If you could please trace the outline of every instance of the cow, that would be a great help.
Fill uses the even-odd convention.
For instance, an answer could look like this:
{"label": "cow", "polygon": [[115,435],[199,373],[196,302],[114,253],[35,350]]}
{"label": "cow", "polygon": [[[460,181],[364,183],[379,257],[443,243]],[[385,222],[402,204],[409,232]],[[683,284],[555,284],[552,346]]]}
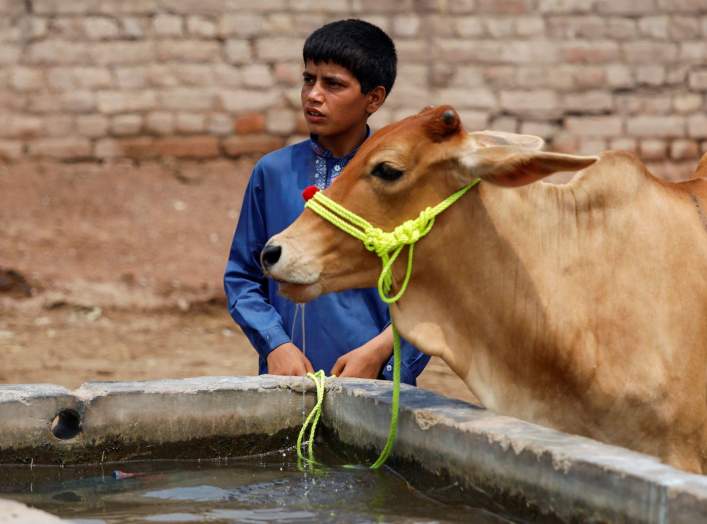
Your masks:
{"label": "cow", "polygon": [[[485,406],[499,413],[650,454],[675,467],[692,472],[704,472],[707,449],[707,178],[670,183],[654,177],[633,153],[609,150],[596,158],[542,151],[543,140],[534,136],[488,131],[466,132],[455,109],[443,106],[429,109],[383,128],[367,140],[325,195],[387,232],[478,178],[481,182],[436,218],[435,226],[415,247],[412,275],[408,289],[390,311],[401,335],[429,355],[442,358]],[[280,293],[298,302],[307,302],[324,293],[376,285],[381,263],[364,245],[307,208],[291,226],[270,239],[265,248],[279,247],[279,258],[265,264],[264,271],[279,282]],[[557,186],[540,180],[561,170],[578,172],[568,183]],[[399,286],[407,266],[402,255],[394,268],[394,285]]]}

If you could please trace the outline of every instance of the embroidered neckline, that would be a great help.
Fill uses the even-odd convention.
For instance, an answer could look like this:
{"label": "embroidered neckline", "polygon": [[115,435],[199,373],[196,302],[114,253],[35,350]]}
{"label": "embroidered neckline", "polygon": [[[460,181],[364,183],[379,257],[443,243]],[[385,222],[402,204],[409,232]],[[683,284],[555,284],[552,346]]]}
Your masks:
{"label": "embroidered neckline", "polygon": [[342,171],[349,161],[355,154],[366,139],[368,139],[371,133],[369,126],[366,126],[366,136],[363,141],[350,152],[342,157],[335,157],[330,151],[319,144],[316,135],[310,135],[310,143],[314,153],[313,182],[316,187],[322,190],[329,186]]}
{"label": "embroidered neckline", "polygon": [[317,141],[317,135],[313,134],[310,134],[310,142],[312,149],[316,155],[328,159],[333,159],[338,162],[350,160],[355,154],[363,143],[370,137],[371,133],[370,127],[366,124],[366,135],[363,141],[350,152],[342,157],[335,157],[332,152],[320,145]]}

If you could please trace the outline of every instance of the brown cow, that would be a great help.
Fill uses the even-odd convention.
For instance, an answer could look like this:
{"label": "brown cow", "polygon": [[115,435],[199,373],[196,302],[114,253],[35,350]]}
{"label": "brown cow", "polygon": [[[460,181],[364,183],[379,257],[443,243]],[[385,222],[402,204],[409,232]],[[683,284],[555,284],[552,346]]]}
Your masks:
{"label": "brown cow", "polygon": [[[443,358],[485,405],[497,412],[655,455],[673,466],[701,473],[706,462],[707,310],[707,178],[672,184],[653,177],[636,157],[626,152],[607,152],[596,158],[541,152],[541,138],[493,132],[465,133],[455,112],[449,107],[432,108],[382,129],[366,142],[326,195],[386,231],[439,202],[475,177],[483,181],[440,216],[431,232],[416,245],[413,275],[407,293],[391,310],[401,334],[426,353]],[[268,242],[281,247],[280,259],[266,270],[281,283],[281,293],[303,303],[327,292],[375,285],[381,263],[361,243],[307,209],[295,223]],[[552,173],[585,168],[566,185],[532,183]],[[405,267],[404,255],[395,267],[395,281],[399,286]]]}

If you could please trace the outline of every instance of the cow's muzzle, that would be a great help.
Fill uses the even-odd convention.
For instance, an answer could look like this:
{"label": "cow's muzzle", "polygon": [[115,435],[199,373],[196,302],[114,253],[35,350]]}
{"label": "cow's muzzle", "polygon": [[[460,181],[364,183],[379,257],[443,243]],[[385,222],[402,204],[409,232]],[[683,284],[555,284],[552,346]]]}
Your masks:
{"label": "cow's muzzle", "polygon": [[261,252],[260,257],[261,266],[266,273],[270,270],[270,268],[278,262],[280,258],[282,253],[282,249],[279,245],[267,243]]}

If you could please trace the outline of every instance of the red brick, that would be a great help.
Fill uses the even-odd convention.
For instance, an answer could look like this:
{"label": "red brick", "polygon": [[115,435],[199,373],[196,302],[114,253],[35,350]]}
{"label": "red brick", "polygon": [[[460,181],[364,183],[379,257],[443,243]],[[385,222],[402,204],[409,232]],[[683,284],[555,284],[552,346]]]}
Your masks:
{"label": "red brick", "polygon": [[697,113],[688,117],[688,135],[693,138],[707,138],[707,116],[701,113]]}
{"label": "red brick", "polygon": [[595,155],[599,154],[607,149],[607,144],[605,140],[597,138],[579,138],[579,144],[575,153],[582,155]]}
{"label": "red brick", "polygon": [[579,146],[579,140],[576,136],[564,131],[560,131],[551,139],[551,145],[548,149],[558,152],[569,153],[576,153]]}
{"label": "red brick", "polygon": [[704,13],[705,8],[705,4],[704,0],[658,0],[658,8],[671,12],[693,13],[696,14]]}
{"label": "red brick", "polygon": [[627,119],[627,133],[632,136],[645,137],[680,137],[685,135],[685,118],[681,116],[662,116],[645,115]]}
{"label": "red brick", "polygon": [[673,140],[670,149],[670,157],[677,160],[683,160],[697,158],[699,155],[699,145],[697,141],[684,139]]}
{"label": "red brick", "polygon": [[598,16],[553,16],[548,18],[547,32],[549,36],[556,38],[569,39],[577,39],[582,38],[597,39],[603,37],[606,29],[606,21]]}
{"label": "red brick", "polygon": [[638,27],[635,21],[627,18],[619,17],[615,17],[613,18],[609,18],[606,24],[606,31],[605,36],[613,40],[631,40],[637,38],[638,32]]}
{"label": "red brick", "polygon": [[551,138],[559,131],[559,126],[553,123],[540,121],[523,121],[520,127],[520,133],[538,136],[546,140]]}
{"label": "red brick", "polygon": [[692,89],[697,90],[707,90],[707,69],[697,69],[699,70],[690,71],[689,76],[689,84]]}
{"label": "red brick", "polygon": [[59,159],[73,159],[86,158],[91,156],[91,142],[86,138],[70,137],[64,138],[51,138],[39,139],[29,143],[29,154],[33,156],[54,158]]}
{"label": "red brick", "polygon": [[591,11],[592,7],[592,3],[585,0],[541,0],[538,8],[541,13],[559,13],[563,14],[572,13],[582,13]]}
{"label": "red brick", "polygon": [[566,44],[561,46],[563,59],[569,63],[605,63],[618,61],[620,57],[619,48],[617,42],[605,41],[588,41],[584,42],[579,41]]}
{"label": "red brick", "polygon": [[[301,59],[302,53],[302,40],[298,38],[277,37],[270,37],[260,38],[256,40],[255,47],[257,56],[262,62],[286,60],[292,60]],[[244,58],[243,61],[247,62],[250,58]]]}
{"label": "red brick", "polygon": [[94,150],[94,156],[101,159],[110,158],[124,158],[141,159],[154,158],[158,156],[158,152],[155,147],[154,139],[147,137],[138,137],[134,138],[114,139],[110,138],[98,140]]}
{"label": "red brick", "polygon": [[661,160],[667,158],[667,144],[665,141],[656,139],[648,139],[640,141],[640,149],[639,156],[645,160]]}
{"label": "red brick", "polygon": [[671,17],[669,32],[671,38],[675,40],[688,40],[699,39],[701,36],[701,28],[700,19],[697,17],[691,17],[684,16],[680,17]]}
{"label": "red brick", "polygon": [[680,93],[673,96],[673,110],[679,113],[686,113],[691,114],[697,111],[699,111],[703,103],[703,99],[701,94],[693,93]]}
{"label": "red brick", "polygon": [[532,7],[530,0],[478,0],[477,5],[477,11],[481,13],[515,15],[530,13],[532,11]]}
{"label": "red brick", "polygon": [[502,108],[512,113],[533,117],[540,117],[545,118],[549,116],[553,117],[558,116],[561,112],[561,108],[558,102],[557,94],[551,90],[515,90],[513,91],[501,91],[500,96],[500,104]]}
{"label": "red brick", "polygon": [[247,113],[235,118],[234,123],[234,130],[236,134],[252,134],[261,133],[265,130],[266,120],[265,115],[261,113]]}
{"label": "red brick", "polygon": [[621,150],[630,151],[636,153],[638,147],[636,139],[632,138],[623,137],[617,138],[611,140],[609,145],[610,149],[615,150]]}
{"label": "red brick", "polygon": [[280,148],[286,144],[283,138],[260,134],[254,135],[236,136],[228,138],[223,141],[223,146],[227,155],[235,157],[250,154],[264,154]]}
{"label": "red brick", "polygon": [[676,61],[678,54],[678,46],[673,43],[654,41],[636,41],[632,42],[623,43],[624,58],[625,62],[635,64],[642,63],[646,64],[665,63],[670,63]]}
{"label": "red brick", "polygon": [[695,166],[693,160],[685,162],[677,162],[673,160],[668,161],[646,162],[646,165],[650,172],[656,176],[668,180],[675,181],[684,180],[691,177],[693,174]]}
{"label": "red brick", "polygon": [[604,113],[613,111],[614,104],[611,92],[607,91],[595,90],[593,91],[586,91],[575,93],[569,93],[564,97],[562,105],[566,111],[588,113]]}
{"label": "red brick", "polygon": [[643,0],[639,1],[631,0],[597,0],[595,9],[601,14],[643,15],[648,15],[655,12],[654,0]]}
{"label": "red brick", "polygon": [[396,12],[411,12],[414,8],[413,0],[359,0],[354,3],[354,11],[366,13],[369,12],[375,13]]}
{"label": "red brick", "polygon": [[290,0],[290,9],[294,9],[296,11],[316,11],[334,13],[346,13],[350,9],[346,0]]}
{"label": "red brick", "polygon": [[623,131],[623,125],[621,118],[617,116],[586,116],[568,117],[565,121],[565,126],[568,131],[573,134],[581,137],[588,136],[611,137],[620,136]]}
{"label": "red brick", "polygon": [[155,141],[155,148],[160,156],[170,156],[182,158],[210,158],[220,156],[219,138],[211,136],[191,136],[187,137],[178,137],[160,138]]}

